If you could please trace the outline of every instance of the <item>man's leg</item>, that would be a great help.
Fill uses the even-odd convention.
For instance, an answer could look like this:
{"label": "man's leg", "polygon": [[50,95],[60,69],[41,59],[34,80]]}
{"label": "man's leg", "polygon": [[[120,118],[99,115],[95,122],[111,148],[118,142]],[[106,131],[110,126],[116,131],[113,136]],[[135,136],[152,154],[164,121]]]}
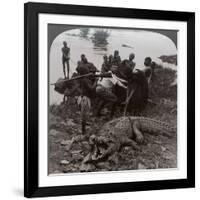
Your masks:
{"label": "man's leg", "polygon": [[117,103],[113,103],[112,108],[111,106],[111,111],[110,115],[111,119],[114,115]]}
{"label": "man's leg", "polygon": [[106,100],[112,103],[112,104],[111,108],[110,117],[113,117],[116,107],[117,103],[117,96],[112,92],[108,90],[109,91],[106,91],[105,95],[105,99],[108,99]]}
{"label": "man's leg", "polygon": [[144,141],[144,137],[142,133],[139,129],[139,125],[137,121],[136,122],[132,122],[132,126],[134,133],[133,133],[135,137],[136,142],[141,143]]}
{"label": "man's leg", "polygon": [[70,67],[69,64],[69,60],[70,59],[66,60],[67,66],[67,77],[69,80],[69,71]]}
{"label": "man's leg", "polygon": [[65,65],[65,60],[62,60],[63,68],[64,78],[66,78]]}
{"label": "man's leg", "polygon": [[[105,107],[105,104],[110,103],[111,103],[115,105],[117,101],[117,98],[115,94],[111,91],[104,88],[97,90],[96,92],[97,98],[98,96],[100,98],[100,102],[98,104],[97,109],[95,114],[100,114],[100,112],[104,105]],[[113,110],[115,107],[116,106],[112,106],[111,116],[113,112]]]}
{"label": "man's leg", "polygon": [[106,103],[104,100],[99,99],[99,101],[97,105],[97,107],[94,113],[95,116],[100,116],[102,108],[103,108]]}
{"label": "man's leg", "polygon": [[91,106],[91,103],[89,98],[85,96],[81,97],[80,107],[81,109],[81,113],[82,133],[83,135],[86,134],[86,126],[89,118]]}
{"label": "man's leg", "polygon": [[128,138],[123,138],[123,140],[121,141],[124,146],[130,146],[134,149],[137,150],[141,150],[139,146],[138,146],[136,142]]}
{"label": "man's leg", "polygon": [[86,131],[86,120],[82,119],[82,134],[85,135]]}
{"label": "man's leg", "polygon": [[117,98],[115,94],[110,90],[106,89],[103,89],[96,92],[97,97],[98,97],[104,100],[105,101],[113,103],[116,103],[117,102]]}

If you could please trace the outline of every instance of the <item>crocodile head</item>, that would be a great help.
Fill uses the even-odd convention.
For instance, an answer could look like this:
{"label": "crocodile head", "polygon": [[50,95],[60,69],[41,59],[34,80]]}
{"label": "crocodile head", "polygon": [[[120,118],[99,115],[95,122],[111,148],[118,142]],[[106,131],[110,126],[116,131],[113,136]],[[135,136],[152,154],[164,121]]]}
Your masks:
{"label": "crocodile head", "polygon": [[91,135],[89,139],[89,143],[91,147],[91,152],[92,156],[91,157],[91,161],[103,161],[103,160],[108,158],[108,156],[109,156],[116,151],[118,146],[117,143],[114,138],[112,138],[105,136],[101,136]]}

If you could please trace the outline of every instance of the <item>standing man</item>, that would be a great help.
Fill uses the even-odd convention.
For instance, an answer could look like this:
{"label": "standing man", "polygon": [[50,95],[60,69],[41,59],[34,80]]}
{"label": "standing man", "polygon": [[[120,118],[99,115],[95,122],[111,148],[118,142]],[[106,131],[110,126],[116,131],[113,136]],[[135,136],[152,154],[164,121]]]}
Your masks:
{"label": "standing man", "polygon": [[[91,81],[90,77],[85,77],[81,79],[80,80],[80,85],[81,95],[78,100],[78,104],[80,108],[81,114],[82,133],[84,135],[86,132],[86,126],[89,119],[90,112],[91,108],[91,99],[95,97],[95,92],[98,79],[92,80]],[[79,74],[81,75],[85,75],[90,73],[89,68],[85,65],[81,65],[79,69]]]}
{"label": "standing man", "polygon": [[132,52],[129,56],[129,65],[133,72],[134,69],[136,64],[135,63],[134,61],[133,63],[134,57],[135,59],[135,54],[133,53]]}
{"label": "standing man", "polygon": [[119,65],[121,62],[121,58],[119,54],[119,51],[117,50],[114,51],[113,61],[113,65],[119,66]]}
{"label": "standing man", "polygon": [[152,66],[152,61],[151,57],[146,57],[144,61],[144,65],[145,67],[144,72],[148,82],[148,85],[150,83],[152,76],[152,71],[153,73]]}
{"label": "standing man", "polygon": [[88,61],[85,55],[83,53],[81,56],[81,61],[78,62],[78,66],[77,66],[76,70],[80,75],[80,69],[81,67],[86,68],[89,70],[89,73],[94,73],[94,74],[99,71],[94,65],[93,63],[89,62]]}
{"label": "standing man", "polygon": [[[69,67],[70,53],[70,49],[67,45],[67,43],[65,40],[63,43],[63,46],[61,50],[62,50],[62,60],[63,68],[64,78],[66,78],[70,79],[69,78],[69,73],[70,65]],[[67,77],[66,77],[65,64],[66,62],[67,66]]]}
{"label": "standing man", "polygon": [[109,71],[110,71],[110,66],[109,61],[107,55],[104,55],[103,58],[103,62],[101,70],[101,73],[105,73]]}

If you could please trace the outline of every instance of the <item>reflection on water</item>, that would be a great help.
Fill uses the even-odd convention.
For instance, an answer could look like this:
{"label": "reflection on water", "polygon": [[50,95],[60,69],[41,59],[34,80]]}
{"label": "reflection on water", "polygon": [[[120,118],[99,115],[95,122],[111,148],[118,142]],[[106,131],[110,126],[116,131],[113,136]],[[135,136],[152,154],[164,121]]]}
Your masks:
{"label": "reflection on water", "polygon": [[[113,29],[108,30],[104,29],[90,28],[81,28],[64,32],[57,36],[53,42],[50,49],[49,62],[49,69],[50,71],[49,76],[50,83],[57,82],[58,78],[63,77],[62,60],[62,54],[61,50],[63,43],[63,41],[67,41],[69,47],[71,52],[70,57],[70,75],[74,72],[77,66],[77,61],[80,61],[80,54],[85,54],[89,62],[92,62],[100,71],[103,60],[103,55],[108,55],[113,54],[114,50],[118,50],[121,58],[126,60],[129,56],[129,54],[133,52],[135,56],[134,62],[136,63],[136,68],[143,68],[143,65],[145,57],[150,56],[152,60],[166,67],[171,67],[176,69],[176,65],[163,62],[159,57],[163,55],[177,55],[177,50],[175,44],[167,37],[161,34],[149,31],[135,30]],[[62,100],[62,96],[55,92],[52,86],[50,86],[50,104],[54,103],[58,103]]]}
{"label": "reflection on water", "polygon": [[80,37],[87,38],[88,38],[89,28],[80,28]]}
{"label": "reflection on water", "polygon": [[107,42],[107,40],[110,35],[109,30],[107,29],[96,29],[94,32],[92,37],[91,38],[94,45],[94,51],[107,51],[108,40]]}

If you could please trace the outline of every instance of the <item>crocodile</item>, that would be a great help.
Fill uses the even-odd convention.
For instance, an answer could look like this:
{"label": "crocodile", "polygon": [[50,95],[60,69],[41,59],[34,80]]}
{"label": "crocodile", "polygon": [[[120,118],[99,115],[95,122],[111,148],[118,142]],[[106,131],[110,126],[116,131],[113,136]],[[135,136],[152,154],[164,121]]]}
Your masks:
{"label": "crocodile", "polygon": [[116,152],[119,152],[123,146],[130,146],[134,149],[140,151],[139,143],[140,145],[144,140],[143,133],[157,134],[161,134],[166,137],[171,138],[176,136],[176,127],[170,126],[170,124],[154,119],[145,117],[133,116],[124,116],[110,121],[104,124],[101,129],[97,133],[90,136],[89,139],[89,143],[91,147],[91,152],[87,155],[83,161],[83,163],[91,163],[100,162],[106,160],[110,156]]}

